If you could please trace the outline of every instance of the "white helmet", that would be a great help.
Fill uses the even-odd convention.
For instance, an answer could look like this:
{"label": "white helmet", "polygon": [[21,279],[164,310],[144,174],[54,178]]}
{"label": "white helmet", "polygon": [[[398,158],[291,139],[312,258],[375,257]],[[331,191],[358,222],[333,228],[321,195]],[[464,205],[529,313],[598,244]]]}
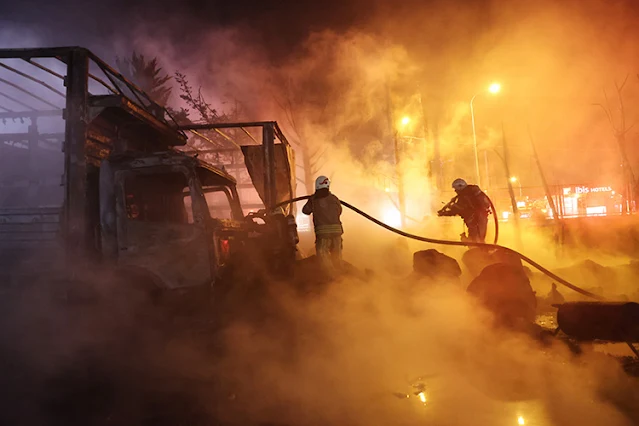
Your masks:
{"label": "white helmet", "polygon": [[458,178],[453,181],[452,186],[456,191],[460,191],[467,187],[468,186],[467,182],[464,179]]}
{"label": "white helmet", "polygon": [[315,190],[324,189],[324,188],[328,189],[330,185],[330,181],[328,177],[324,176],[320,176],[316,179],[315,184]]}

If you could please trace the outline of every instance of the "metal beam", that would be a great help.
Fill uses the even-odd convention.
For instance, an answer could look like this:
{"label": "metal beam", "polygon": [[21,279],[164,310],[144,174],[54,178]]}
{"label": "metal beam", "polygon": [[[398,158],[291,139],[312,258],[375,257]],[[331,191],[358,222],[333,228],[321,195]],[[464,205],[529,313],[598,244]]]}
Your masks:
{"label": "metal beam", "polygon": [[67,136],[64,147],[66,176],[65,177],[65,220],[69,261],[71,265],[78,260],[75,258],[84,252],[93,248],[91,242],[90,222],[86,219],[89,213],[87,182],[87,167],[85,150],[87,134],[89,57],[87,51],[82,49],[77,49],[69,53],[68,60],[67,74],[66,131]]}
{"label": "metal beam", "polygon": [[262,139],[263,143],[264,161],[264,182],[265,206],[268,212],[276,206],[276,183],[274,141],[274,121],[268,125],[263,126],[263,135]]}
{"label": "metal beam", "polygon": [[215,123],[193,124],[179,126],[178,129],[186,131],[187,130],[210,130],[228,128],[256,127],[262,127],[276,125],[276,122],[272,121],[264,121],[260,122],[251,122],[229,123]]}
{"label": "metal beam", "polygon": [[0,92],[0,96],[4,97],[15,103],[24,107],[27,108],[33,112],[33,111],[37,111],[35,108],[13,97],[2,92]]}
{"label": "metal beam", "polygon": [[246,130],[246,128],[242,127],[241,126],[241,130],[251,139],[257,144],[259,144],[259,142],[255,139],[251,133]]}
{"label": "metal beam", "polygon": [[40,69],[63,80],[64,80],[64,76],[63,76],[36,62],[31,59],[27,59],[23,58],[21,59]]}
{"label": "metal beam", "polygon": [[[108,78],[114,77],[124,86],[128,88],[133,96],[137,101],[130,99],[131,103],[138,104],[139,107],[149,113],[149,109],[160,109],[172,119],[166,120],[165,115],[156,118],[164,123],[169,127],[176,128],[177,124],[169,112],[163,107],[159,105],[150,98],[149,95],[133,83],[127,80],[125,77],[87,49],[74,46],[66,47],[43,48],[23,49],[0,49],[0,59],[5,58],[21,59],[27,61],[37,67],[58,77],[62,76],[43,66],[31,60],[35,58],[55,58],[66,64],[74,52],[81,52],[87,56],[89,60],[95,63]],[[89,77],[104,86],[109,90],[115,93],[121,91],[118,82],[113,82],[115,87],[111,87],[108,83],[89,73]],[[142,98],[146,99],[150,105],[146,105]],[[186,139],[186,135],[182,134],[182,138]],[[168,123],[172,120],[174,125]]]}
{"label": "metal beam", "polygon": [[21,71],[7,65],[1,62],[0,63],[0,67],[4,68],[19,75],[32,81],[42,86],[63,97],[66,95],[48,84],[29,75]]}
{"label": "metal beam", "polygon": [[[0,141],[12,141],[17,140],[19,141],[26,140],[30,137],[28,133],[0,133]],[[51,133],[47,134],[43,133],[39,133],[38,138],[39,141],[48,141],[48,139],[57,139],[61,141],[64,140],[64,133]]]}
{"label": "metal beam", "polygon": [[145,108],[147,107],[138,96],[139,93],[146,98],[152,105],[160,106],[152,100],[143,90],[133,83],[127,80],[124,76],[94,54],[89,51],[89,55],[91,59],[111,81],[110,75],[114,76],[124,84],[130,90],[140,103],[140,106]]}
{"label": "metal beam", "polygon": [[123,93],[119,92],[117,86],[114,88],[110,86],[105,82],[101,79],[97,77],[90,73],[89,74],[89,78],[99,83],[112,93],[115,94],[121,94]]}
{"label": "metal beam", "polygon": [[72,51],[81,50],[88,52],[88,50],[77,46],[69,46],[67,47],[41,48],[36,48],[0,49],[0,58],[12,58],[29,59],[41,57],[46,58],[53,58],[58,57],[67,58]]}
{"label": "metal beam", "polygon": [[[168,121],[165,119],[164,114],[168,115],[177,128],[178,124],[168,110],[154,101],[146,92],[132,82],[128,80],[124,76],[109,65],[91,52],[88,52],[90,58],[101,70],[109,80],[113,82],[111,76],[115,77],[128,88],[138,101],[141,108],[146,109],[159,109],[163,111],[163,118],[155,117],[164,122],[168,125]],[[143,96],[148,101],[149,105],[146,105],[141,99],[139,95]],[[120,87],[117,87],[117,83],[113,83],[116,87],[116,89],[122,93]],[[152,111],[151,115],[155,115]],[[182,135],[186,138],[185,134]]]}
{"label": "metal beam", "polygon": [[278,122],[274,122],[274,128],[275,134],[281,142],[289,146],[290,146],[290,144],[279,127],[280,126],[276,123]]}
{"label": "metal beam", "polygon": [[53,108],[59,108],[58,106],[32,93],[16,84],[2,78],[0,78],[0,82],[1,82],[12,87],[13,87],[21,92],[22,92],[33,98],[38,100],[43,103],[44,103]]}
{"label": "metal beam", "polygon": [[0,119],[7,119],[26,118],[51,117],[62,117],[62,109],[58,109],[56,110],[44,110],[40,111],[36,110],[32,111],[16,111],[0,112]]}

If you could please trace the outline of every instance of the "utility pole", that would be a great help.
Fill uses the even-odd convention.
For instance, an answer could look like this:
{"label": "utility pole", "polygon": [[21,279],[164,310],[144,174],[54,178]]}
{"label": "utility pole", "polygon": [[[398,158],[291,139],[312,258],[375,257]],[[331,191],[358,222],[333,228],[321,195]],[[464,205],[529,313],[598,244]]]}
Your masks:
{"label": "utility pole", "polygon": [[559,219],[559,215],[552,197],[551,192],[549,187],[544,173],[541,164],[532,135],[529,126],[528,128],[529,138],[533,153],[539,173],[541,178],[545,193],[547,201],[553,215],[553,219],[557,222]]}
{"label": "utility pole", "polygon": [[551,211],[556,229],[557,239],[561,246],[563,247],[564,239],[564,228],[563,221],[556,207],[544,173],[541,164],[532,135],[532,134],[528,125],[528,132],[531,146],[544,189],[547,201]]}
{"label": "utility pole", "polygon": [[489,169],[488,154],[488,150],[484,150],[484,158],[486,178],[484,189],[489,190],[490,188],[490,174]]}
{"label": "utility pole", "polygon": [[513,213],[515,228],[516,240],[519,250],[522,246],[522,243],[520,229],[518,208],[512,184],[510,177],[511,177],[509,167],[509,156],[507,144],[505,136],[505,132],[503,122],[502,123],[502,137],[503,157],[509,194],[511,202]]}
{"label": "utility pole", "polygon": [[429,201],[428,215],[434,213],[436,210],[433,203],[433,199],[441,194],[441,170],[439,144],[436,128],[437,124],[424,104],[424,98],[423,89],[420,85],[419,90],[419,97],[422,115],[422,122],[424,138],[423,145],[424,145],[425,165],[428,171],[429,185],[428,189]]}
{"label": "utility pole", "polygon": [[518,215],[518,209],[515,195],[510,177],[509,162],[508,150],[506,141],[504,128],[502,122],[502,144],[504,165],[506,174],[508,189],[512,207],[513,213],[516,218]]}

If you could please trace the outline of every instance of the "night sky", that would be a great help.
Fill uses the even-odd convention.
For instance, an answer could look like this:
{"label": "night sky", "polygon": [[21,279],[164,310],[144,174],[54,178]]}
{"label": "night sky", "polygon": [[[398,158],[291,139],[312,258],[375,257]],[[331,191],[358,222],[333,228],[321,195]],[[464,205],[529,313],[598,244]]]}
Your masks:
{"label": "night sky", "polygon": [[[112,64],[115,55],[129,54],[136,48],[161,57],[166,69],[190,72],[196,85],[202,85],[210,96],[218,96],[229,84],[235,97],[244,98],[254,107],[271,94],[260,92],[257,100],[246,97],[263,89],[262,81],[282,77],[271,72],[283,69],[305,91],[301,96],[307,101],[318,92],[326,94],[315,111],[305,111],[304,117],[315,124],[324,119],[322,104],[346,108],[352,118],[363,109],[354,104],[367,99],[378,104],[360,78],[396,53],[400,70],[396,76],[412,92],[418,84],[427,108],[431,108],[443,130],[452,134],[447,149],[467,150],[468,100],[493,80],[501,80],[505,89],[497,100],[479,99],[477,121],[484,143],[496,143],[503,122],[513,143],[525,147],[520,163],[529,164],[528,125],[540,140],[541,152],[554,160],[575,156],[568,165],[557,165],[555,172],[584,178],[584,164],[599,160],[601,147],[612,141],[609,122],[593,104],[604,101],[603,90],[614,93],[614,82],[632,76],[625,95],[630,115],[639,117],[639,53],[636,48],[639,2],[631,0],[454,0],[336,0],[314,1],[292,0],[178,1],[154,0],[89,2],[77,0],[47,1],[43,0],[1,1],[0,45],[14,47],[37,45],[83,45]],[[382,104],[366,118],[372,128],[381,127]],[[361,121],[343,125],[359,138],[367,139]],[[618,160],[613,141],[609,148],[610,165]],[[634,130],[627,136],[633,145],[639,136]],[[344,55],[364,55],[351,63]],[[410,77],[398,75],[414,67]],[[348,90],[349,100],[338,99]],[[350,51],[348,43],[361,43]],[[341,73],[351,73],[351,79],[344,78]],[[267,111],[268,118],[277,114]]]}
{"label": "night sky", "polygon": [[[16,27],[23,27],[37,32],[52,44],[92,44],[114,37],[125,35],[140,25],[145,25],[148,31],[174,35],[177,42],[190,42],[209,29],[230,27],[241,28],[247,39],[257,42],[277,57],[288,55],[313,32],[328,30],[339,32],[356,29],[388,34],[389,30],[401,41],[423,43],[420,20],[416,19],[420,14],[441,11],[441,5],[454,4],[453,9],[462,8],[476,15],[475,30],[490,24],[490,2],[485,0],[460,0],[453,2],[426,0],[405,0],[400,2],[361,0],[236,0],[232,1],[214,0],[205,1],[191,0],[182,1],[150,0],[125,1],[119,0],[92,2],[77,0],[63,0],[57,1],[35,0],[10,1],[2,0],[0,22]],[[443,25],[454,16],[445,12],[441,19]],[[407,32],[403,34],[396,29],[403,27]],[[457,32],[456,37],[465,35]]]}
{"label": "night sky", "polygon": [[26,0],[17,2],[3,0],[0,20],[14,26],[23,26],[39,31],[54,43],[78,44],[83,41],[100,39],[125,34],[137,25],[159,23],[163,24],[157,31],[171,31],[185,41],[201,32],[216,27],[240,26],[257,39],[264,40],[266,47],[275,51],[284,52],[306,37],[310,32],[329,28],[339,31],[365,21],[373,12],[374,8],[366,1],[341,1],[337,0],[313,1],[281,0],[270,1],[250,0],[223,1],[219,0],[201,1],[196,0],[180,1],[152,0],[129,1],[121,0],[97,2],[89,2],[77,0],[48,1]]}

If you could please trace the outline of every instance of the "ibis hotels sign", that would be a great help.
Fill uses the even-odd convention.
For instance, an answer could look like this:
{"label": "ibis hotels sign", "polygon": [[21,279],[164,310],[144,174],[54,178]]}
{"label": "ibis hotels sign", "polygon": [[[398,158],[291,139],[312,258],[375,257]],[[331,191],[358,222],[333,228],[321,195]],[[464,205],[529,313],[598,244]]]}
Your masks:
{"label": "ibis hotels sign", "polygon": [[599,193],[606,192],[612,192],[612,188],[609,186],[598,187],[594,187],[578,186],[579,187],[575,187],[575,192],[578,194]]}
{"label": "ibis hotels sign", "polygon": [[610,193],[614,191],[611,186],[590,187],[586,186],[577,186],[573,187],[564,188],[563,191],[564,195],[568,195],[572,193],[577,194],[603,193]]}

